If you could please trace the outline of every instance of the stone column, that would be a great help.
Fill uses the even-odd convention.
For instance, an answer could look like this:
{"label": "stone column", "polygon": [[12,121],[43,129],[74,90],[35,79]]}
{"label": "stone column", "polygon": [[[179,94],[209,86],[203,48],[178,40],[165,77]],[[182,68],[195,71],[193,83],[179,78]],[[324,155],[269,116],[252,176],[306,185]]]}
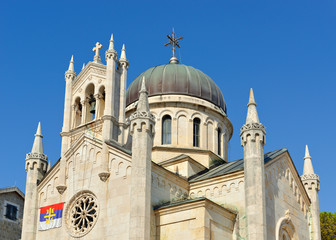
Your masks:
{"label": "stone column", "polygon": [[257,112],[252,89],[251,88],[250,99],[248,106],[248,111],[245,125],[241,129],[241,144],[244,148],[244,165],[245,199],[245,208],[247,220],[247,225],[248,235],[247,239],[252,240],[266,240],[267,229],[266,224],[266,206],[265,191],[264,168],[264,154],[263,147],[265,143],[265,136],[266,134],[264,126],[260,123]]}
{"label": "stone column", "polygon": [[99,117],[100,105],[100,97],[99,93],[98,93],[94,95],[95,100],[96,98],[96,103],[95,116],[94,120],[97,120],[100,116]]}
{"label": "stone column", "polygon": [[88,100],[87,102],[86,95],[82,101],[81,100],[82,108],[82,115],[81,124],[85,124],[87,121],[87,109],[88,105],[87,107]]}
{"label": "stone column", "polygon": [[43,151],[41,128],[39,123],[37,131],[35,135],[35,139],[31,153],[28,153],[26,157],[26,173],[27,171],[26,185],[23,220],[22,227],[22,240],[35,240],[36,236],[37,226],[39,217],[38,204],[38,195],[37,186],[40,181],[44,176],[46,172],[48,163],[47,158]]}
{"label": "stone column", "polygon": [[152,206],[151,203],[151,180],[152,168],[151,170],[152,163],[151,159],[155,121],[155,117],[149,112],[148,95],[143,78],[137,110],[130,117],[130,121],[131,133],[133,137],[132,148],[132,160],[131,183],[130,217],[129,240],[150,240],[150,222]]}
{"label": "stone column", "polygon": [[123,144],[125,140],[125,118],[126,98],[127,73],[129,65],[128,59],[127,61],[126,57],[126,52],[124,44],[122,49],[121,56],[118,62],[118,67],[121,71],[120,82],[120,89],[119,110],[119,120],[118,118],[119,125],[119,129],[120,133],[118,139],[119,143]]}
{"label": "stone column", "polygon": [[68,150],[69,146],[69,138],[68,134],[70,129],[71,119],[71,111],[72,89],[72,81],[74,81],[76,74],[74,71],[74,63],[73,58],[72,56],[68,70],[65,72],[66,88],[65,93],[64,114],[63,127],[61,135],[62,139],[61,150],[60,171],[59,183],[58,184],[56,188],[61,194],[65,191],[66,188],[65,183],[65,177],[66,165],[65,152]]}
{"label": "stone column", "polygon": [[303,174],[301,177],[301,179],[304,185],[309,197],[311,201],[310,214],[311,212],[311,227],[312,225],[311,231],[311,235],[313,240],[321,240],[320,218],[319,205],[318,191],[320,190],[320,186],[319,177],[318,175],[314,173],[314,171],[309,152],[308,146],[306,146],[304,161],[304,167]]}

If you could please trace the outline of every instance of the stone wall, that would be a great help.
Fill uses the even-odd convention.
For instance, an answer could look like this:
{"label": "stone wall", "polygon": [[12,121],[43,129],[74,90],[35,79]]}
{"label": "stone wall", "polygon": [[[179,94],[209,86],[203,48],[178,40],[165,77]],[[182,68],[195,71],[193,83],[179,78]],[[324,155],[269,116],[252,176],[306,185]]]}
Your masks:
{"label": "stone wall", "polygon": [[37,239],[45,240],[46,239],[77,239],[70,234],[72,229],[70,216],[71,206],[77,196],[87,193],[92,194],[96,199],[98,207],[98,214],[96,222],[91,231],[81,237],[81,239],[88,239],[92,240],[109,238],[124,239],[128,239],[129,229],[130,197],[130,156],[116,149],[110,149],[109,158],[109,168],[110,176],[106,182],[101,181],[98,175],[100,171],[101,153],[101,146],[99,142],[84,138],[78,148],[73,150],[67,159],[66,182],[67,189],[61,196],[55,187],[58,180],[58,166],[55,166],[43,182],[39,185],[39,207],[64,202],[62,228],[56,228],[45,231],[38,231]]}
{"label": "stone wall", "polygon": [[294,228],[293,235],[296,239],[310,239],[309,234],[309,203],[300,179],[298,177],[296,171],[291,163],[291,160],[286,156],[284,156],[279,159],[272,162],[265,167],[266,202],[267,235],[267,239],[272,240],[276,240],[280,230],[276,228],[280,223],[282,218],[290,219],[290,221]]}
{"label": "stone wall", "polygon": [[[17,240],[21,238],[22,222],[23,215],[24,201],[16,192],[10,192],[8,193],[4,193],[0,195],[0,239],[13,240]],[[5,206],[7,202],[18,206],[18,211],[17,215],[18,219],[17,221],[13,221],[8,219],[4,216],[6,214],[5,210]]]}

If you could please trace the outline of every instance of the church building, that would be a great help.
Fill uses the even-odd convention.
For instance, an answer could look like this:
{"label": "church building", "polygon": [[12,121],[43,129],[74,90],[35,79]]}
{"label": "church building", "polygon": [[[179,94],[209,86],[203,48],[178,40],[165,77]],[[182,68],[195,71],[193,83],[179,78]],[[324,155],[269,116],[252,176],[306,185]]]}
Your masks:
{"label": "church building", "polygon": [[41,124],[39,123],[31,152],[26,155],[25,168],[27,173],[22,234],[22,240],[69,239],[82,239],[95,240],[108,239],[131,240],[291,240],[321,240],[318,197],[319,177],[314,172],[310,155],[306,146],[303,175],[298,173],[287,149],[278,149],[265,153],[266,131],[258,116],[256,103],[252,88],[247,99],[246,122],[240,129],[240,139],[244,154],[240,160],[228,159],[228,144],[232,136],[233,128],[221,90],[208,75],[193,67],[180,64],[174,53],[180,39],[173,32],[167,45],[172,45],[173,54],[168,64],[152,67],[143,72],[126,87],[129,64],[124,45],[119,58],[115,48],[112,34],[105,56],[106,64],[102,62],[100,52],[102,45],[98,42],[93,49],[95,54],[93,59],[76,75],[73,56],[65,76],[65,99],[60,158],[52,167],[43,149]]}

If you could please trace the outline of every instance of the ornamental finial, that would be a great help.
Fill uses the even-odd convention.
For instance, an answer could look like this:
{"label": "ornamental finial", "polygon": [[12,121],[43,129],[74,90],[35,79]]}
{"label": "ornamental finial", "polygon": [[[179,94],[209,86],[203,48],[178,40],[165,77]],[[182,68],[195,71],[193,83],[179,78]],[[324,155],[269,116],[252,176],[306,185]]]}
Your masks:
{"label": "ornamental finial", "polygon": [[92,50],[95,52],[94,61],[95,62],[100,63],[101,61],[101,59],[99,55],[99,50],[102,49],[102,46],[98,41],[95,46]]}
{"label": "ornamental finial", "polygon": [[170,41],[163,46],[166,46],[171,45],[172,47],[172,53],[173,53],[171,58],[169,62],[169,63],[174,64],[178,64],[179,62],[177,58],[175,56],[175,49],[176,51],[175,47],[176,47],[180,48],[179,41],[183,39],[183,37],[176,38],[178,37],[175,36],[174,27],[173,30],[171,37],[170,35],[167,35],[167,37],[169,40]]}

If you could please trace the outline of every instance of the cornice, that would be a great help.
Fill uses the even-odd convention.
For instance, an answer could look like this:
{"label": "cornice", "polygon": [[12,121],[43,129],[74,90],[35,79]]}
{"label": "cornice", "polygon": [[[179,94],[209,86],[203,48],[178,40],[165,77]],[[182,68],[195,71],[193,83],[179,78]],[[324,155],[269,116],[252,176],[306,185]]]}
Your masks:
{"label": "cornice", "polygon": [[210,178],[203,180],[198,180],[200,181],[190,183],[190,190],[191,190],[217,184],[221,183],[238,179],[243,178],[244,178],[244,171],[242,170],[239,171],[223,175]]}

